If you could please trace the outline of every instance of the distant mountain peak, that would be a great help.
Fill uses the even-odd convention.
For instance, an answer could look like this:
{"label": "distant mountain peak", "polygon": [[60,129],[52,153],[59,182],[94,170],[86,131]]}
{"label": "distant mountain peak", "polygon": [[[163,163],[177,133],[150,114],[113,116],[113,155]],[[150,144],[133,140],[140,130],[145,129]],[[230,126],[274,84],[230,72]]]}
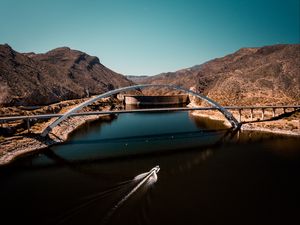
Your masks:
{"label": "distant mountain peak", "polygon": [[2,45],[0,43],[0,55],[1,53],[4,57],[5,54],[12,56],[13,56],[15,55],[15,51],[12,49],[10,45],[6,44]]}
{"label": "distant mountain peak", "polygon": [[64,46],[62,47],[58,47],[51,50],[47,52],[46,53],[46,54],[49,53],[63,51],[75,51],[77,50],[72,50],[71,48]]}

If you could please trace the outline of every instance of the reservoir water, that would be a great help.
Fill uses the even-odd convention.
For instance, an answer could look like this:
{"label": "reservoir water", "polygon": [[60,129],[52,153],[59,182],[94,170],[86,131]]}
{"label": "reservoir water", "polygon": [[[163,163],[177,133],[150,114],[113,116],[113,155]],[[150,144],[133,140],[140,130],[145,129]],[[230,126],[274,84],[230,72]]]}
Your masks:
{"label": "reservoir water", "polygon": [[[0,168],[0,198],[1,224],[82,224],[86,225],[103,224],[139,224],[186,225],[236,224],[251,225],[268,224],[277,225],[300,224],[299,212],[300,208],[300,139],[291,137],[255,132],[242,132],[234,133],[224,127],[219,123],[196,117],[187,112],[145,113],[121,114],[109,120],[89,123],[72,134],[68,142],[44,150],[38,153],[22,157],[8,166]],[[132,192],[147,172],[159,164],[160,171],[134,192]]]}

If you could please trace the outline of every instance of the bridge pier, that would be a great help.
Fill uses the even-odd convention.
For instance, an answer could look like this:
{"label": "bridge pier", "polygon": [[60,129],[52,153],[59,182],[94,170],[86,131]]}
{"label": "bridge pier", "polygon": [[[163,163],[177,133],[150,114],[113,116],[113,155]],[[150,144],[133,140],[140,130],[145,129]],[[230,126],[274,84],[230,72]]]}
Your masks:
{"label": "bridge pier", "polygon": [[251,116],[250,120],[253,121],[253,108],[251,108],[250,111],[250,116]]}
{"label": "bridge pier", "polygon": [[238,110],[239,114],[239,122],[241,122],[242,118],[241,120],[242,113],[242,109],[240,109]]}
{"label": "bridge pier", "polygon": [[30,133],[30,119],[28,117],[26,121],[27,125],[27,132]]}
{"label": "bridge pier", "polygon": [[265,110],[266,109],[262,108],[262,113],[261,120],[264,120],[264,114]]}
{"label": "bridge pier", "polygon": [[272,114],[273,112],[272,117],[275,117],[276,113],[275,110],[277,109],[273,108],[272,109]]}

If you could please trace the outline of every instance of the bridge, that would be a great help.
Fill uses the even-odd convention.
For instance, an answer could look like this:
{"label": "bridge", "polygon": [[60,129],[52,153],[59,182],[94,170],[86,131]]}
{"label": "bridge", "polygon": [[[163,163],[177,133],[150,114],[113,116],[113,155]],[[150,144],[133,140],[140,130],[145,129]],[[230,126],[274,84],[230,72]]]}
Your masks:
{"label": "bridge", "polygon": [[[27,120],[27,127],[29,132],[30,126],[30,120],[37,119],[43,119],[58,118],[48,126],[46,128],[41,135],[45,137],[52,129],[63,121],[70,117],[95,115],[108,114],[135,113],[140,112],[153,112],[176,111],[188,111],[195,110],[199,111],[204,110],[217,110],[221,112],[231,125],[233,129],[239,129],[241,126],[241,118],[242,110],[250,110],[251,114],[251,121],[253,118],[253,114],[254,110],[261,110],[262,114],[261,119],[264,120],[265,111],[271,109],[273,113],[274,118],[276,109],[282,109],[285,113],[287,109],[300,110],[300,105],[274,106],[233,106],[223,107],[219,104],[213,100],[203,95],[187,89],[181,87],[161,84],[144,84],[142,85],[137,85],[116,89],[94,97],[76,106],[63,114],[45,114],[41,115],[21,116],[0,117],[0,123],[4,123],[8,121],[23,120]],[[147,88],[148,87],[154,87],[167,88],[182,91],[203,100],[211,105],[211,107],[196,107],[188,108],[190,107],[170,108],[159,108],[145,109],[127,110],[107,111],[77,112],[84,107],[89,105],[103,98],[109,97],[118,93],[127,91],[132,90]],[[239,118],[238,120],[228,111],[237,110],[239,113]]]}

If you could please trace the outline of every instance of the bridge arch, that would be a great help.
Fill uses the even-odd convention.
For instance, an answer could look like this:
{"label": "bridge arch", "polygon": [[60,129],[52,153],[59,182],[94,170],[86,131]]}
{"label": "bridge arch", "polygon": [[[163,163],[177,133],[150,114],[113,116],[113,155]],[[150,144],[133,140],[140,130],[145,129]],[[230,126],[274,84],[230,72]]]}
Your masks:
{"label": "bridge arch", "polygon": [[42,136],[47,136],[48,134],[53,128],[66,119],[72,114],[78,111],[84,107],[89,105],[98,100],[102,98],[110,97],[111,96],[118,93],[131,90],[147,88],[148,87],[156,87],[167,88],[182,91],[201,99],[205,101],[214,107],[216,107],[225,117],[230,123],[234,129],[239,128],[240,124],[230,112],[224,108],[219,104],[206,96],[184,88],[177,86],[162,84],[139,84],[141,85],[136,85],[125,87],[120,88],[113,90],[107,92],[94,97],[86,101],[71,109],[65,113],[64,114],[49,125],[48,125],[42,133]]}

